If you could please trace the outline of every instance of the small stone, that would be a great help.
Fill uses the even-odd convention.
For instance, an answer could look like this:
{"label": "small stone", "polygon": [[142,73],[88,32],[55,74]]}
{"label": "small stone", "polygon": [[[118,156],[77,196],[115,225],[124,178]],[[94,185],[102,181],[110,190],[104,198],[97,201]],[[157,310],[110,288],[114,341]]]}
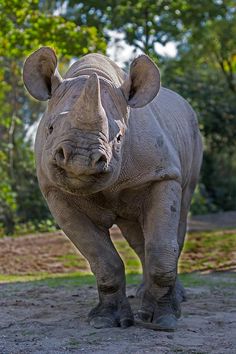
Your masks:
{"label": "small stone", "polygon": [[167,338],[170,339],[174,339],[174,336],[172,335],[167,335]]}

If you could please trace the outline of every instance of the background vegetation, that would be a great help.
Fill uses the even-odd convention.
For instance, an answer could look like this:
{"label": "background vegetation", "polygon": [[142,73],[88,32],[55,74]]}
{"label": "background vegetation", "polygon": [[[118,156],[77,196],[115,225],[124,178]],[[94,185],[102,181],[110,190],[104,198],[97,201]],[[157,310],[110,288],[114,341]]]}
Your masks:
{"label": "background vegetation", "polygon": [[[122,34],[126,43],[133,46],[133,54],[142,51],[151,56],[161,69],[163,85],[175,90],[189,100],[198,114],[201,130],[204,136],[205,154],[201,177],[192,205],[192,212],[196,214],[222,210],[236,210],[236,141],[235,137],[236,127],[236,5],[235,0],[148,0],[106,0],[102,1],[92,0],[81,1],[1,0],[0,5],[0,182],[0,234],[11,234],[20,230],[48,230],[54,227],[48,210],[39,191],[35,175],[31,134],[45,107],[29,98],[22,84],[22,66],[26,56],[42,45],[49,45],[55,48],[60,59],[61,73],[65,70],[71,59],[92,52],[106,53],[106,49],[113,39],[114,31]],[[176,47],[176,55],[172,57],[161,55],[158,51],[159,45],[166,45],[173,42]]]}

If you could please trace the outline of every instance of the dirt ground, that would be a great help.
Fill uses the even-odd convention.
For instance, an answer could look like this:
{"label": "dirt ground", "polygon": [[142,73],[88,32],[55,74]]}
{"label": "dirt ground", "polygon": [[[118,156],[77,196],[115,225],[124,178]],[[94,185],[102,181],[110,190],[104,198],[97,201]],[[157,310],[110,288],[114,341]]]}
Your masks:
{"label": "dirt ground", "polygon": [[[35,283],[1,284],[0,289],[0,306],[1,310],[0,323],[0,354],[26,354],[30,353],[37,354],[97,353],[118,354],[165,353],[226,354],[236,353],[236,298],[227,273],[222,273],[210,276],[214,278],[214,286],[198,286],[187,289],[188,299],[182,306],[182,317],[179,321],[179,326],[177,332],[157,332],[136,326],[125,329],[118,328],[110,329],[93,329],[86,323],[86,316],[90,309],[96,304],[97,294],[95,286],[70,287],[62,286],[54,288]],[[128,286],[128,294],[132,307],[136,312],[138,305],[138,300],[133,297],[135,290],[134,286]],[[226,281],[228,286],[221,287],[222,280]]]}
{"label": "dirt ground", "polygon": [[[35,235],[21,236],[16,238],[6,237],[0,240],[0,274],[15,274],[19,275],[28,274],[33,274],[38,272],[59,273],[68,273],[72,271],[78,271],[78,266],[78,265],[69,264],[66,268],[63,261],[63,256],[66,254],[78,254],[78,252],[71,242],[65,237],[61,231],[53,233],[47,233]],[[79,270],[88,270],[86,261],[82,258]]]}
{"label": "dirt ground", "polygon": [[[230,260],[230,267],[224,267],[232,272],[220,272],[201,275],[201,281],[191,285],[187,289],[188,301],[182,304],[182,314],[177,331],[173,333],[159,332],[137,326],[126,329],[117,328],[111,329],[95,329],[89,326],[86,320],[87,314],[97,304],[97,291],[95,286],[80,286],[62,281],[59,285],[51,285],[45,281],[0,284],[0,354],[58,354],[77,353],[138,354],[147,353],[170,354],[177,353],[192,354],[236,354],[236,322],[235,269],[235,260],[233,256]],[[69,273],[78,270],[78,259],[66,259],[65,255],[73,255],[77,252],[72,244],[61,232],[49,234],[33,235],[15,238],[5,238],[0,240],[0,273],[20,275],[35,274],[40,272],[53,273]],[[219,218],[214,223],[208,217],[204,219],[196,220],[190,224],[190,230],[215,229]],[[126,290],[134,313],[138,310],[138,301],[134,296],[136,287],[129,285]],[[79,259],[79,271],[87,271],[88,267],[85,260]],[[221,220],[221,227],[236,227],[232,222],[232,215],[229,216],[230,226]],[[121,238],[119,233],[115,227],[112,231],[112,238],[117,239]]]}

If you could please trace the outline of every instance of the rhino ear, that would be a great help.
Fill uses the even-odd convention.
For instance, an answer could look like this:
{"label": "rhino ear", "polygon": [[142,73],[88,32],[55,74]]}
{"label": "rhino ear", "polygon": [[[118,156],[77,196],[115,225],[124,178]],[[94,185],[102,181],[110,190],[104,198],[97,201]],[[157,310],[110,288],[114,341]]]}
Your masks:
{"label": "rhino ear", "polygon": [[27,89],[32,96],[38,100],[42,101],[47,100],[51,97],[52,93],[59,85],[62,81],[61,77],[57,70],[57,58],[54,50],[49,47],[42,47],[36,51],[29,56],[26,60],[24,64],[23,73],[23,77],[24,83]]}
{"label": "rhino ear", "polygon": [[153,100],[159,91],[160,87],[160,75],[159,70],[152,60],[146,55],[141,55],[132,62],[128,79],[125,80],[121,87],[127,101],[128,105],[134,108],[139,108],[144,106]]}

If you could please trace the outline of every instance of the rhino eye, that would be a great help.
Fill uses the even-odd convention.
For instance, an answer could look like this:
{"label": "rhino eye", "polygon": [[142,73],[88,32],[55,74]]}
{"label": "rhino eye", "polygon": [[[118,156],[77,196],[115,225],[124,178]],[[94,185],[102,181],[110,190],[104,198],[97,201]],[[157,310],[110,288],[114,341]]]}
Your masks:
{"label": "rhino eye", "polygon": [[117,142],[120,143],[121,142],[122,134],[118,134],[116,137]]}
{"label": "rhino eye", "polygon": [[53,126],[51,124],[48,128],[49,134],[52,134],[53,130]]}

